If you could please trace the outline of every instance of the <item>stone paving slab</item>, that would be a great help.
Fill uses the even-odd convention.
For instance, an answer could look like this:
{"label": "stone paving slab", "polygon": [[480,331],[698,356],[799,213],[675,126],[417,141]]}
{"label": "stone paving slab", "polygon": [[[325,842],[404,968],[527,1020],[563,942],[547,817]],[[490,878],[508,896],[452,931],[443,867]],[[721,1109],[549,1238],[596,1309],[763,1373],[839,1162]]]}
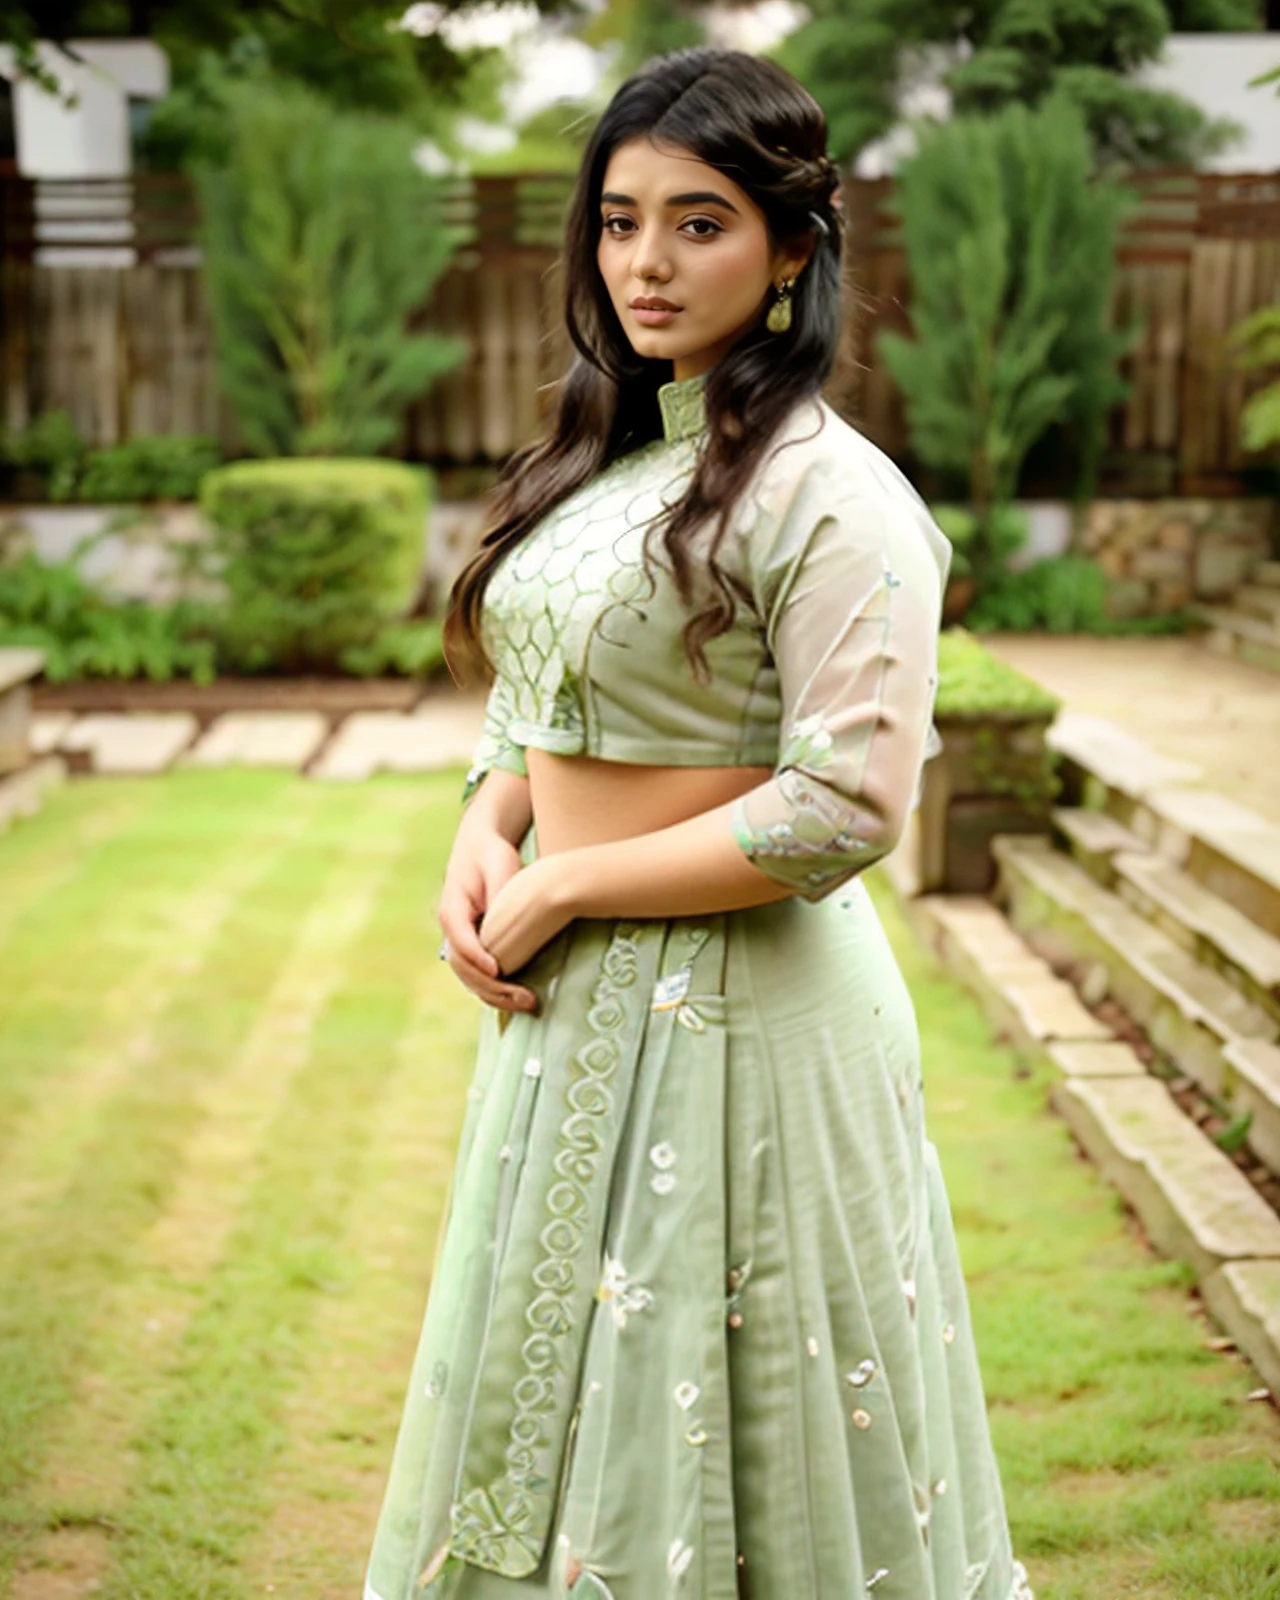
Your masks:
{"label": "stone paving slab", "polygon": [[483,700],[462,698],[434,703],[411,714],[377,713],[356,714],[345,720],[311,770],[312,777],[336,781],[358,781],[379,772],[413,773],[469,764],[479,739],[483,723]]}
{"label": "stone paving slab", "polygon": [[29,737],[32,754],[44,754],[56,751],[76,720],[75,715],[69,712],[37,712],[32,717]]}
{"label": "stone paving slab", "polygon": [[239,765],[299,770],[314,757],[329,732],[329,720],[319,712],[262,711],[224,714],[212,723],[192,750],[183,757],[184,764],[206,768]]}
{"label": "stone paving slab", "polygon": [[1151,1076],[1065,1080],[1051,1089],[1053,1101],[1088,1154],[1136,1212],[1149,1235],[1163,1253],[1191,1262],[1202,1280],[1229,1260],[1280,1259],[1280,1220],[1231,1160],[1182,1113],[1162,1083]]}
{"label": "stone paving slab", "polygon": [[1211,1313],[1236,1342],[1238,1348],[1252,1363],[1273,1395],[1280,1398],[1280,1263],[1268,1260],[1228,1262],[1205,1278],[1200,1285],[1202,1295]]}
{"label": "stone paving slab", "polygon": [[19,818],[34,815],[40,808],[47,793],[65,780],[67,770],[66,763],[59,756],[47,755],[37,759],[18,771],[0,776],[0,834]]}
{"label": "stone paving slab", "polygon": [[191,743],[198,731],[197,719],[190,713],[165,713],[161,714],[103,714],[80,717],[64,736],[60,747],[64,752],[88,754],[92,771],[105,774],[154,774],[166,770]]}

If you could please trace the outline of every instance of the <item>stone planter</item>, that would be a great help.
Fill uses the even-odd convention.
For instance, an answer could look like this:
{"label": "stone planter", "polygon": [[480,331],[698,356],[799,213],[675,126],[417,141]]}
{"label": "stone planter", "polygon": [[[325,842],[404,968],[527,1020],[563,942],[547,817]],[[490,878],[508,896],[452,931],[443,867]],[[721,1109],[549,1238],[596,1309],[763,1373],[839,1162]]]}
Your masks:
{"label": "stone planter", "polygon": [[925,766],[917,822],[915,874],[917,893],[984,894],[995,884],[996,868],[989,844],[997,834],[1049,833],[1056,787],[1052,755],[1044,738],[1055,713],[991,712],[936,719],[944,751]]}

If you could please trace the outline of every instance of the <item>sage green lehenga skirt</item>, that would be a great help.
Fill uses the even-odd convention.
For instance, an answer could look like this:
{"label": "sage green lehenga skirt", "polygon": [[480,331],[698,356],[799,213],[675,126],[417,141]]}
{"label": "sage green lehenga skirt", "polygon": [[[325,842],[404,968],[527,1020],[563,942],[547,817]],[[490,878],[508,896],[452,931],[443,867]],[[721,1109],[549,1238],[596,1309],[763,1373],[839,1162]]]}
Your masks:
{"label": "sage green lehenga skirt", "polygon": [[816,904],[797,900],[701,919],[571,923],[525,971],[543,1006],[501,1028],[488,1010],[429,1304],[368,1572],[366,1600],[912,1600],[1031,1600],[1025,1572],[1013,1557],[946,1192],[924,1121],[918,1032],[910,997],[865,886],[858,879]]}

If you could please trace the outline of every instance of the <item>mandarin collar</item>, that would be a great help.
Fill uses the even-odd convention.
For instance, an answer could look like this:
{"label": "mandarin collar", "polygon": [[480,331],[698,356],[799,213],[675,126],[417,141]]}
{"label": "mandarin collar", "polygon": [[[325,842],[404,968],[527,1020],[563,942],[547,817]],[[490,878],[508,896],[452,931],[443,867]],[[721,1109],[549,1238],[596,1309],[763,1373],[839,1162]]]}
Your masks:
{"label": "mandarin collar", "polygon": [[682,380],[674,380],[660,386],[656,392],[661,413],[664,439],[670,443],[694,437],[706,429],[705,399],[705,373]]}

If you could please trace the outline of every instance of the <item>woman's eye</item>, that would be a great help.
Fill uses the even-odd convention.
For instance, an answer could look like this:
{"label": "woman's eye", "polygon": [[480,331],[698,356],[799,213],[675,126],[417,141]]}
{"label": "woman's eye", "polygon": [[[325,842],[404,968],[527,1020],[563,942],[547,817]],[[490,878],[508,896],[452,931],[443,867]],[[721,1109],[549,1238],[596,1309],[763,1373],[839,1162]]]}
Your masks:
{"label": "woman's eye", "polygon": [[[711,219],[696,217],[688,220],[683,226],[688,229],[697,229],[693,236],[699,238],[708,238],[723,231],[720,225]],[[633,230],[631,219],[621,215],[615,215],[604,219],[602,226],[604,232],[615,237],[621,237]]]}

